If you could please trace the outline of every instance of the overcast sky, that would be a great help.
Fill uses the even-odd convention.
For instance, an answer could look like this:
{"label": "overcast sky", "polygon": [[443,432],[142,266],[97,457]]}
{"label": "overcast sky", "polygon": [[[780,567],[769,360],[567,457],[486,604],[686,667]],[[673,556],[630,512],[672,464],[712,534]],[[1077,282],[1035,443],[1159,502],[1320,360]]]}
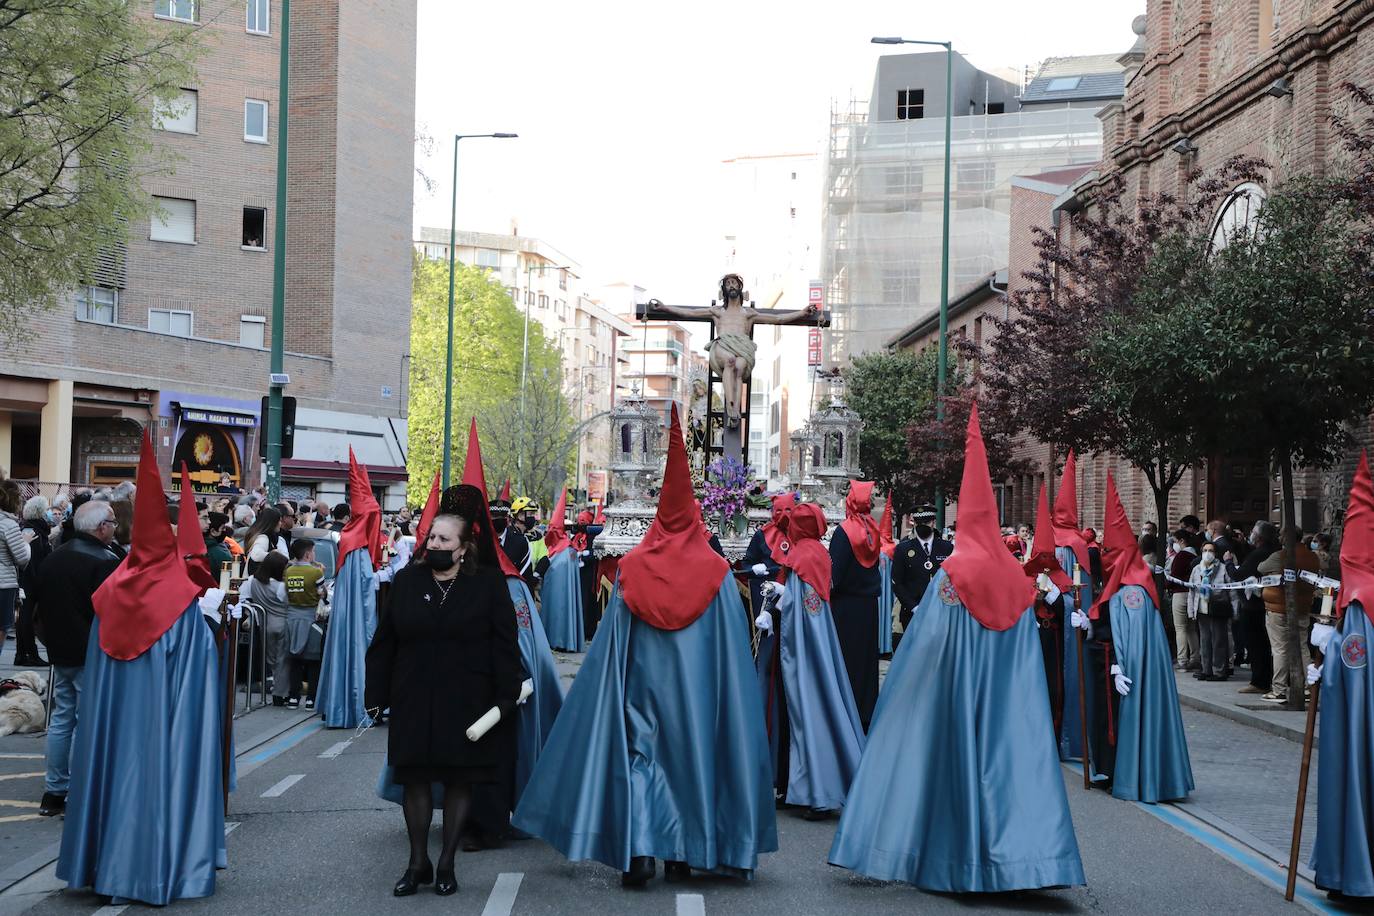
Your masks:
{"label": "overcast sky", "polygon": [[867,99],[877,56],[890,49],[868,43],[873,34],[953,41],[956,50],[984,69],[1032,67],[1045,57],[1124,52],[1132,45],[1131,18],[1144,11],[1144,0],[1097,0],[924,2],[873,0],[832,3],[699,0],[687,3],[528,0],[508,4],[418,0],[417,128],[436,139],[433,156],[417,155],[417,165],[438,182],[432,191],[416,186],[416,225],[448,225],[453,133],[518,132],[517,140],[463,140],[459,161],[458,226],[505,233],[516,219],[521,234],[540,237],[581,262],[592,281],[633,281],[664,301],[697,302],[710,297],[722,253],[718,163],[734,156],[816,151],[824,145],[831,100]]}

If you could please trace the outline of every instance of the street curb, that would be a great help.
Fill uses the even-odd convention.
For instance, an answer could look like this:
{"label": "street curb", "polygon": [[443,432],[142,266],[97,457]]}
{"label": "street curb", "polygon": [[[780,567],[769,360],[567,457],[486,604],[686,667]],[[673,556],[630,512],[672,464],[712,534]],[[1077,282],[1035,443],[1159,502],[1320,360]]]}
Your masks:
{"label": "street curb", "polygon": [[1299,744],[1303,743],[1305,735],[1304,728],[1298,728],[1258,716],[1231,704],[1219,703],[1203,698],[1189,695],[1180,691],[1178,695],[1181,705],[1197,710],[1219,716]]}
{"label": "street curb", "polygon": [[[1208,825],[1219,832],[1228,836],[1284,869],[1287,868],[1289,852],[1279,849],[1262,840],[1243,828],[1237,826],[1195,803],[1184,801],[1165,803]],[[1298,867],[1298,874],[1309,882],[1315,882],[1315,873],[1311,867],[1300,859]]]}

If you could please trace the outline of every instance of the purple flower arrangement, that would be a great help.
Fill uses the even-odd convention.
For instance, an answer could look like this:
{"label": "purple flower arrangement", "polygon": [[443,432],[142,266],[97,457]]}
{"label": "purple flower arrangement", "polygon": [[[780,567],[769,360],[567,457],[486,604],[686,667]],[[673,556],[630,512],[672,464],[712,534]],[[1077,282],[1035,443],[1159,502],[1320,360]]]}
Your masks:
{"label": "purple flower arrangement", "polygon": [[726,524],[733,523],[744,515],[748,502],[749,490],[756,484],[751,467],[730,455],[715,459],[707,466],[701,498],[702,507],[706,515],[717,520],[723,529]]}

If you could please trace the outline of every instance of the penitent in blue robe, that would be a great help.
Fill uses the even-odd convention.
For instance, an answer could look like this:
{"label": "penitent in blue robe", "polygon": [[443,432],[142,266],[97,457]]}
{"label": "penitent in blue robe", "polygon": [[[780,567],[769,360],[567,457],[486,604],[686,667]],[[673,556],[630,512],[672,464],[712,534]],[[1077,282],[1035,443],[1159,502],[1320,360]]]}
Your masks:
{"label": "penitent in blue robe", "polygon": [[[534,684],[534,692],[517,710],[516,736],[517,744],[514,773],[513,800],[518,801],[552,728],[563,701],[561,686],[552,654],[528,587],[522,579],[507,576],[506,580],[517,618],[517,631],[523,669]],[[376,791],[378,797],[396,804],[402,804],[404,788],[393,780],[393,768],[384,762]],[[433,783],[432,798],[435,809],[443,809],[443,783]],[[472,723],[460,724],[465,729]]]}
{"label": "penitent in blue robe", "polygon": [[1338,635],[1331,640],[1325,658],[1319,696],[1320,710],[1318,805],[1317,835],[1311,859],[1317,887],[1355,897],[1374,897],[1374,683],[1370,671],[1370,651],[1374,628],[1358,601],[1347,605]]}
{"label": "penitent in blue robe", "polygon": [[56,875],[74,888],[90,887],[98,894],[160,906],[177,899],[210,896],[215,892],[215,869],[226,865],[221,771],[221,722],[223,698],[219,693],[215,640],[194,602],[145,653],[129,661],[114,660],[100,649],[98,617],[92,624],[85,666],[85,679],[71,761],[72,777]]}
{"label": "penitent in blue robe", "polygon": [[960,602],[946,573],[938,571],[897,649],[876,708],[860,768],[849,795],[829,856],[829,862],[880,880],[901,880],[927,890],[945,892],[989,892],[1085,884],[1085,880],[1052,732],[1041,650],[1034,615],[1028,609],[1011,629],[1000,632],[984,628]]}
{"label": "penitent in blue robe", "polygon": [[320,668],[320,684],[316,693],[317,709],[329,728],[353,728],[371,723],[364,704],[365,654],[377,627],[376,580],[368,550],[355,548],[345,559],[334,583],[331,611]]}
{"label": "penitent in blue robe", "polygon": [[[1064,593],[1064,613],[1063,628],[1064,638],[1063,707],[1061,719],[1061,730],[1057,740],[1061,760],[1081,760],[1083,739],[1082,720],[1079,710],[1079,676],[1078,631],[1072,626],[1070,618],[1075,606],[1074,593],[1072,589]],[[1074,570],[1079,565],[1071,548],[1061,547],[1056,549],[1057,558],[1071,582]],[[1083,607],[1092,607],[1093,591],[1090,572],[1084,568],[1080,574],[1083,583],[1080,592]],[[1084,671],[1085,682],[1088,676]]]}
{"label": "penitent in blue robe", "polygon": [[551,557],[542,581],[540,614],[549,643],[552,647],[565,651],[582,652],[585,642],[581,584],[578,551],[568,548]]}
{"label": "penitent in blue robe", "polygon": [[660,630],[633,616],[617,588],[513,818],[513,826],[544,839],[571,860],[595,860],[625,872],[633,855],[685,862],[694,869],[748,877],[756,867],[759,853],[778,849],[771,776],[743,606],[732,576],[728,572],[715,598],[700,617],[679,631]]}
{"label": "penitent in blue robe", "polygon": [[864,748],[864,735],[835,632],[828,603],[809,585],[796,576],[790,576],[780,603],[780,662],[789,723],[789,745],[786,801],[791,804],[830,810],[842,808]]}
{"label": "penitent in blue robe", "polygon": [[1110,619],[1115,659],[1123,674],[1133,682],[1129,693],[1120,699],[1116,730],[1115,762],[1111,772],[1113,797],[1149,803],[1185,798],[1194,786],[1170,651],[1159,614],[1144,587],[1129,584],[1121,588],[1110,600]]}
{"label": "penitent in blue robe", "polygon": [[878,612],[878,642],[880,655],[890,655],[893,650],[893,623],[892,616],[894,604],[894,597],[892,581],[892,558],[883,552],[879,557],[880,585],[880,596]]}

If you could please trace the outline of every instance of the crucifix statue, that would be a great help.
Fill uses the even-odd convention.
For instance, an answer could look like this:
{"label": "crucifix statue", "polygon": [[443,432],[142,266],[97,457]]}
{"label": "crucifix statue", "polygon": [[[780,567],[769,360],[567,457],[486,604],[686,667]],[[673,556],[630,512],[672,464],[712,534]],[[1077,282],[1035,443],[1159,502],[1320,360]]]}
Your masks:
{"label": "crucifix statue", "polygon": [[657,300],[636,306],[636,317],[640,319],[710,321],[713,328],[713,338],[708,346],[711,370],[721,377],[725,396],[726,426],[737,431],[740,423],[744,387],[751,375],[755,364],[757,344],[751,339],[755,324],[829,327],[830,314],[810,303],[806,308],[786,311],[756,308],[749,301],[740,275],[729,274],[720,279],[718,300],[713,300],[709,307],[667,305]]}

